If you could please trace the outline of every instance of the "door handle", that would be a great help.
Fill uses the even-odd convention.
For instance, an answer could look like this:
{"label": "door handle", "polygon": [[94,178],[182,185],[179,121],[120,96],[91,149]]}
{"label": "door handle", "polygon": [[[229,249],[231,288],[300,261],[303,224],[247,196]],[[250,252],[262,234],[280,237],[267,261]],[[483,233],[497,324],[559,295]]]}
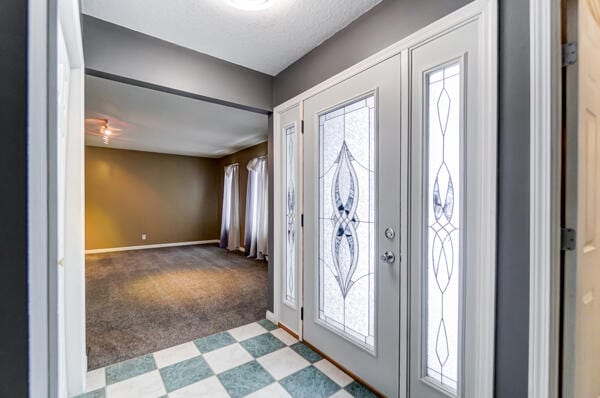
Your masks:
{"label": "door handle", "polygon": [[395,257],[394,253],[390,251],[386,251],[385,253],[381,255],[381,260],[386,263],[388,264],[392,264],[394,263],[396,258]]}

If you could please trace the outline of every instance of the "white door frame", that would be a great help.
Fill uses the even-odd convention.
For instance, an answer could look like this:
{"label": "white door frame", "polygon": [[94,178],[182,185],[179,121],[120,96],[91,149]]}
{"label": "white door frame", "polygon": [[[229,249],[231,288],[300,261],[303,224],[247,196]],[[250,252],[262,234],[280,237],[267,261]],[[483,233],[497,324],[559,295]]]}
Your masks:
{"label": "white door frame", "polygon": [[561,38],[560,3],[544,0],[530,0],[530,268],[529,323],[529,362],[528,389],[530,397],[558,397],[559,318],[560,298],[560,199],[561,141],[560,134],[561,112]]}
{"label": "white door frame", "polygon": [[[345,80],[397,54],[402,54],[403,59],[402,66],[407,65],[406,57],[411,49],[465,22],[475,19],[481,20],[481,58],[477,61],[482,74],[481,100],[486,111],[481,123],[481,131],[489,132],[492,139],[485,142],[485,152],[489,160],[495,164],[497,149],[497,60],[498,53],[497,38],[498,17],[497,0],[476,0],[461,8],[317,85],[274,108],[274,148],[281,148],[281,132],[280,114],[295,105],[302,107],[304,100]],[[484,268],[479,276],[479,305],[477,315],[480,327],[479,341],[474,342],[477,347],[474,362],[480,365],[477,369],[469,369],[479,376],[472,378],[472,384],[466,388],[476,396],[493,396],[494,376],[496,264],[496,212],[492,211],[493,217],[488,214],[485,219],[483,242],[479,255]],[[283,227],[281,195],[284,191],[278,171],[282,158],[276,151],[274,155],[274,231],[281,231]],[[280,267],[284,263],[281,249],[284,243],[279,233],[274,235],[274,280],[279,281],[281,271]],[[489,201],[495,208],[497,183],[495,167],[490,173],[485,173],[491,180],[482,179],[489,191]],[[279,302],[281,302],[281,289],[278,283],[274,283],[274,312],[272,319],[277,322],[279,318]],[[400,363],[400,397],[407,395],[406,364]],[[406,354],[408,337],[407,324],[402,324],[401,329],[401,352]],[[402,86],[402,97],[404,104],[408,103],[409,96],[407,84]],[[408,114],[408,107],[403,105],[403,127]],[[408,299],[401,296],[401,308],[405,308]],[[400,321],[406,323],[406,319],[402,316]]]}
{"label": "white door frame", "polygon": [[47,175],[48,163],[48,111],[49,49],[49,25],[56,29],[56,23],[52,24],[49,18],[49,13],[54,15],[56,7],[55,0],[28,0],[28,11],[28,137],[28,261],[29,347],[29,393],[31,397],[55,397],[56,393],[51,395],[50,391],[56,386],[56,382],[51,384],[50,358],[56,351],[49,339],[48,254],[48,179]]}
{"label": "white door frame", "polygon": [[79,4],[79,0],[58,0],[58,17],[68,50],[71,69],[67,137],[65,188],[65,218],[64,237],[65,247],[63,264],[64,268],[64,309],[65,317],[64,324],[65,334],[66,384],[69,396],[83,393],[85,388],[87,365],[85,317],[85,215],[84,153],[85,149],[84,138],[84,92],[85,70]]}
{"label": "white door frame", "polygon": [[[80,394],[85,388],[85,377],[87,370],[87,359],[85,353],[85,302],[83,280],[84,265],[83,226],[84,203],[83,166],[84,147],[83,143],[84,61],[78,0],[29,0],[28,33],[29,74],[28,105],[28,199],[28,241],[29,331],[29,385],[31,397],[57,397],[59,393],[59,379],[66,383],[69,395]],[[67,175],[66,198],[67,208],[74,209],[66,212],[65,229],[65,255],[63,263],[65,267],[65,322],[60,326],[57,315],[58,310],[57,237],[57,132],[57,44],[59,23],[63,32],[69,58],[71,78],[67,147]],[[67,359],[66,375],[60,373],[58,360],[60,351]],[[58,328],[64,328],[67,336],[64,348],[58,346]]]}

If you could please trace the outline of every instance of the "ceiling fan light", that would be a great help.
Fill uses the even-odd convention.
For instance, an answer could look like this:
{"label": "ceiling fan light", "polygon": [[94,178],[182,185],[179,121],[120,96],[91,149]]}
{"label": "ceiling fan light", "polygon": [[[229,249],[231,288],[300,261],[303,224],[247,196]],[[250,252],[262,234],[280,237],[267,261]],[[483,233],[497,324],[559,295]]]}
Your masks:
{"label": "ceiling fan light", "polygon": [[104,134],[107,135],[107,136],[112,134],[112,131],[110,129],[106,128],[104,130]]}
{"label": "ceiling fan light", "polygon": [[273,4],[274,0],[224,0],[232,6],[239,9],[251,11],[257,10],[261,10],[265,9],[269,7]]}

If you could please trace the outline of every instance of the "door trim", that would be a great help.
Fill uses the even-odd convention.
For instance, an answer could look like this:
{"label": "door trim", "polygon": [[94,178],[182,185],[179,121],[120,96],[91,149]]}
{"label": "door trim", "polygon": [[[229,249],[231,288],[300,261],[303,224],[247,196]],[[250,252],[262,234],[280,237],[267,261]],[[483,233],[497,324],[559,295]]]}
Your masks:
{"label": "door trim", "polygon": [[[83,90],[84,62],[81,32],[79,2],[75,0],[29,0],[28,27],[29,84],[28,93],[28,187],[30,200],[28,204],[28,224],[29,348],[29,390],[32,397],[58,397],[60,385],[68,383],[69,395],[76,395],[85,389],[85,376],[87,372],[87,359],[85,353],[85,319],[84,312],[85,300],[71,300],[65,314],[68,330],[73,333],[63,346],[59,346],[57,331],[59,326],[57,316],[58,296],[56,208],[57,158],[56,146],[48,143],[57,142],[57,54],[58,26],[62,28],[69,58],[72,85],[69,89],[72,96],[73,115],[68,118],[69,134],[81,120],[81,130],[74,130],[81,144],[79,152],[75,155],[79,160],[83,160]],[[79,269],[83,272],[83,263],[76,264],[78,254],[83,259],[84,249],[82,244],[69,250],[69,255],[73,260],[69,278]],[[67,356],[67,369],[59,369],[59,351]],[[83,220],[83,207],[68,216],[72,222],[78,217]],[[83,185],[71,184],[69,192],[80,192],[83,199]],[[80,174],[83,184],[83,168],[75,164],[72,168],[73,175]],[[73,293],[82,292],[82,286],[73,286],[67,293],[71,299]],[[76,145],[72,140],[67,145]]]}
{"label": "door trim", "polygon": [[[478,306],[479,313],[477,317],[480,325],[479,343],[473,353],[472,363],[477,364],[478,368],[464,369],[466,374],[477,375],[466,379],[465,386],[466,396],[490,397],[494,395],[495,328],[496,302],[497,193],[497,139],[498,59],[498,13],[496,1],[490,1],[482,12],[481,17],[482,24],[481,57],[478,61],[481,74],[480,98],[483,103],[484,114],[481,120],[481,131],[488,132],[487,136],[482,142],[484,148],[481,158],[486,165],[491,166],[480,171],[483,185],[481,203],[483,207],[479,209],[482,219],[482,246],[479,251],[483,271],[479,274],[479,283],[477,297],[481,301]],[[493,203],[493,211],[489,211],[486,206]]]}
{"label": "door trim", "polygon": [[560,88],[561,76],[561,46],[560,2],[550,2],[543,0],[530,0],[530,7],[530,219],[530,275],[529,318],[529,367],[528,394],[532,397],[558,397],[558,386],[560,283],[560,190],[561,144],[560,133],[561,111]]}
{"label": "door trim", "polygon": [[[299,105],[303,116],[303,101],[397,54],[401,54],[403,67],[407,66],[410,50],[467,22],[478,20],[481,26],[480,57],[477,61],[481,76],[480,100],[485,111],[480,123],[480,130],[487,133],[482,141],[482,158],[488,167],[481,170],[479,176],[482,184],[481,205],[477,210],[481,217],[482,244],[477,256],[484,265],[478,275],[477,312],[474,316],[479,324],[476,346],[469,358],[469,362],[478,365],[464,370],[473,376],[466,381],[465,390],[472,396],[493,396],[494,380],[496,280],[496,255],[497,127],[497,64],[498,52],[497,37],[498,21],[497,0],[476,0],[459,9],[311,88],[275,107],[273,117],[274,135],[274,148],[280,148],[281,114],[292,107]],[[274,153],[274,231],[280,231],[284,221],[281,217],[282,211],[280,172],[281,155]],[[401,315],[399,356],[405,357],[408,349],[408,320],[405,313]],[[404,128],[409,114],[408,102],[410,97],[408,85],[404,84],[401,88],[402,110],[402,125]],[[408,395],[407,362],[400,360],[400,398]],[[274,287],[274,316],[278,321],[281,296],[281,288],[275,282]],[[283,243],[281,236],[274,234],[274,257],[276,264],[281,264],[279,255]],[[401,309],[406,310],[408,304],[407,289],[401,292]],[[274,266],[274,280],[278,281],[281,273],[280,266]],[[406,258],[407,252],[402,252],[402,258]],[[406,79],[403,75],[402,82]],[[401,215],[403,221],[405,216]]]}

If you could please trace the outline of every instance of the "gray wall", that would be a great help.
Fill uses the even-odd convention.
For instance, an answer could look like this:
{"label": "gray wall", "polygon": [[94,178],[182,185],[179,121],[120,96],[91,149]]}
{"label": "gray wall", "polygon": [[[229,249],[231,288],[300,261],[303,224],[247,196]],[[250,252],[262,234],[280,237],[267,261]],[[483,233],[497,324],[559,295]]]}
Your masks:
{"label": "gray wall", "polygon": [[[500,0],[499,93],[499,117],[498,224],[496,367],[495,398],[519,398],[527,396],[529,260],[529,184],[528,168],[529,164],[529,26],[528,1],[518,0]],[[463,0],[442,1],[428,0],[384,0],[384,1],[275,77],[274,90],[274,105],[279,104],[402,38],[468,2]]]}
{"label": "gray wall", "polygon": [[0,397],[26,397],[28,393],[28,337],[27,238],[27,90],[27,54],[28,2],[21,0],[1,0],[0,5],[0,83],[0,121],[3,127],[3,141],[6,146],[0,158],[0,179],[2,183],[0,187],[0,289],[4,299],[0,301],[0,316],[2,327],[0,327]]}
{"label": "gray wall", "polygon": [[528,358],[529,286],[529,90],[529,2],[521,0],[501,0],[500,4],[499,55],[499,78],[498,207],[498,242],[496,362],[495,396],[510,398],[527,397]]}
{"label": "gray wall", "polygon": [[[220,231],[219,192],[215,187],[220,185],[222,170],[218,159],[88,146],[85,151],[85,250],[181,242],[212,240],[219,238]],[[142,232],[147,234],[147,240],[140,239]]]}
{"label": "gray wall", "polygon": [[117,25],[85,15],[82,22],[85,59],[87,69],[199,95],[249,107],[270,111],[272,107],[272,77],[204,54],[199,53]]}
{"label": "gray wall", "polygon": [[273,104],[277,105],[364,59],[382,49],[396,42],[436,20],[470,2],[470,0],[385,0],[290,66],[275,77]]}

